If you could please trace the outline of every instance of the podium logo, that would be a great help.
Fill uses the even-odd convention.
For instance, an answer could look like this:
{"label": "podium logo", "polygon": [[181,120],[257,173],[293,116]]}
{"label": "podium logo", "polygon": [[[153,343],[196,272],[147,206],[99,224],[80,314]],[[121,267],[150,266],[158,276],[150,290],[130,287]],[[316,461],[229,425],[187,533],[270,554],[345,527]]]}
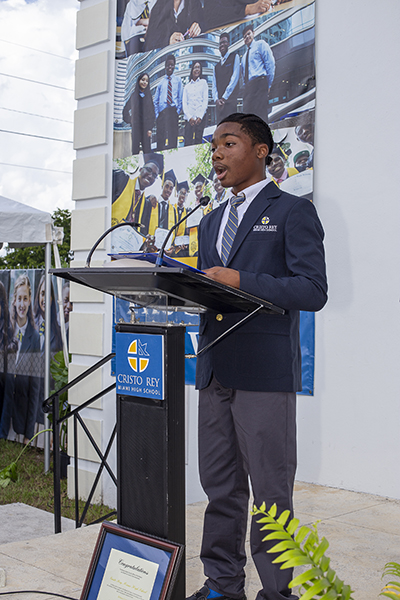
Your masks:
{"label": "podium logo", "polygon": [[149,364],[150,360],[149,358],[145,358],[150,356],[147,350],[147,343],[143,343],[139,340],[133,340],[129,346],[127,356],[129,364],[133,371],[137,373],[141,373],[146,370]]}

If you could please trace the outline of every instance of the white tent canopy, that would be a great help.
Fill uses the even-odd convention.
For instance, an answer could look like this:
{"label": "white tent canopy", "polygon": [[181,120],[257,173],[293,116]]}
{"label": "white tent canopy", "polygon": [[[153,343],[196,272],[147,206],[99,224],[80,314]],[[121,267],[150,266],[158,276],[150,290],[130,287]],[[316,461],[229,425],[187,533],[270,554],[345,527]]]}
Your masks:
{"label": "white tent canopy", "polygon": [[50,214],[19,202],[0,196],[0,242],[7,242],[12,246],[18,245],[25,246],[42,245],[48,242],[52,243],[52,218]]}

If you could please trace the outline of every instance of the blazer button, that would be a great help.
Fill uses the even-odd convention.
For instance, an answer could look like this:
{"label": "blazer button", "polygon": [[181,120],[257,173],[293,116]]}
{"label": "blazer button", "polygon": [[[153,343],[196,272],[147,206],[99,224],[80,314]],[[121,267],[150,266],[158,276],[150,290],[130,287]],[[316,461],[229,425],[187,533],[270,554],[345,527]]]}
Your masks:
{"label": "blazer button", "polygon": [[217,314],[216,316],[216,320],[218,321],[222,321],[223,319],[223,315],[221,314]]}

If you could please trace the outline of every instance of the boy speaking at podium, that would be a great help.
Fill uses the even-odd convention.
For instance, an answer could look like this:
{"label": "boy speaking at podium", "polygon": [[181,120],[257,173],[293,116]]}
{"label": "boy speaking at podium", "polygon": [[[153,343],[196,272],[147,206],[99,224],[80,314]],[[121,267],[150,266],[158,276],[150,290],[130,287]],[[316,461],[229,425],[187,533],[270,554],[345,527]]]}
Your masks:
{"label": "boy speaking at podium", "polygon": [[[235,113],[222,120],[216,129],[211,143],[213,168],[223,188],[232,188],[227,201],[204,217],[199,226],[199,252],[198,267],[214,280],[238,288],[286,309],[284,315],[258,313],[204,352],[197,359],[196,386],[199,390],[199,457],[200,479],[209,501],[205,514],[201,554],[206,580],[202,588],[190,596],[190,600],[209,598],[245,600],[245,541],[249,495],[249,477],[256,506],[277,504],[278,513],[293,507],[292,498],[296,464],[296,392],[301,390],[301,361],[299,337],[299,311],[319,311],[328,300],[323,243],[324,232],[313,204],[308,200],[285,193],[266,177],[266,167],[274,143],[268,125],[256,115]],[[262,585],[256,600],[276,600],[293,597],[288,588],[293,573],[272,564],[273,556],[267,553],[268,545],[258,523],[252,522],[250,543],[251,551]],[[243,314],[217,314],[210,311],[201,316],[199,351],[243,318]]]}

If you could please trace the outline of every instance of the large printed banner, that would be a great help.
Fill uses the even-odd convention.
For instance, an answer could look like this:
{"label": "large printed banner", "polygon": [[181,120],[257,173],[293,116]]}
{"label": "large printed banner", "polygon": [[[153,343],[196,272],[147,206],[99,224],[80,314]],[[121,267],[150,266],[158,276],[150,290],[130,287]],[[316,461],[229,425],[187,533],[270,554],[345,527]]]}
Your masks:
{"label": "large printed banner", "polygon": [[[209,195],[212,201],[203,212],[199,210],[178,228],[167,247],[166,254],[193,266],[197,263],[197,231],[202,215],[217,207],[229,197],[229,191],[222,187],[212,168],[209,143],[216,126],[221,119],[234,112],[256,113],[270,124],[274,140],[271,163],[265,175],[286,191],[313,200],[314,117],[315,105],[315,2],[311,0],[259,0],[253,3],[239,0],[117,0],[116,76],[114,100],[114,150],[112,224],[133,220],[142,224],[141,235],[130,228],[118,228],[112,236],[112,252],[155,251],[160,248],[170,228],[198,203],[202,196]],[[313,394],[314,316],[302,316],[302,351],[306,370],[303,374],[303,393]]]}
{"label": "large printed banner", "polygon": [[[44,421],[42,405],[44,399],[44,349],[45,323],[45,277],[44,270],[0,270],[0,438],[16,439],[16,433],[21,436],[20,441],[29,440]],[[51,318],[50,339],[51,357],[62,349],[62,342],[55,281],[51,284]],[[67,336],[69,329],[69,315],[72,309],[69,297],[69,282],[64,282],[62,290],[62,300]]]}

